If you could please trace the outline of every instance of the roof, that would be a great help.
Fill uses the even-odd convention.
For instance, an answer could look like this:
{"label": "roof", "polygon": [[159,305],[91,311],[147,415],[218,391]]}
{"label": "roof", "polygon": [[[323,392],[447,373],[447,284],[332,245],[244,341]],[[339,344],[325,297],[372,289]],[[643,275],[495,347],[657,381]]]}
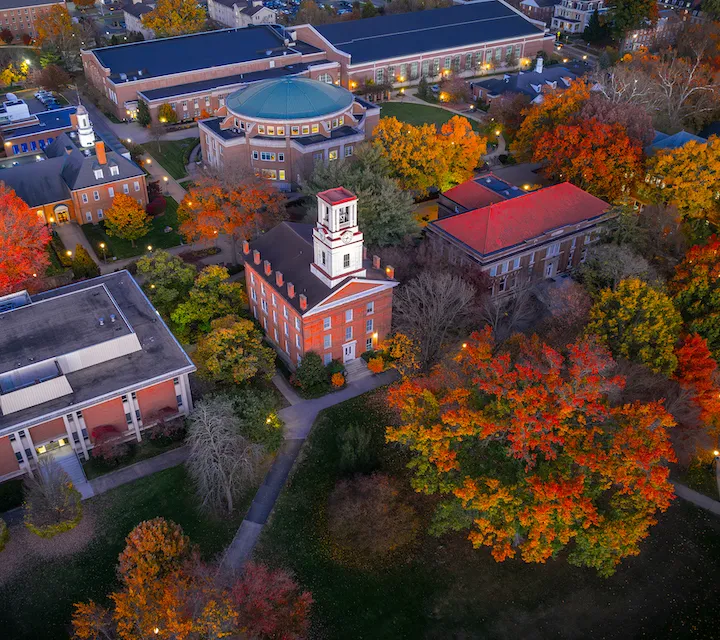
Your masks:
{"label": "roof", "polygon": [[552,7],[561,3],[563,0],[523,0],[520,4],[525,5],[536,6],[542,8]]}
{"label": "roof", "polygon": [[58,4],[62,4],[65,0],[0,0],[0,10],[4,10],[16,8],[20,8],[36,6]]}
{"label": "roof", "polygon": [[455,48],[517,37],[544,35],[544,30],[508,6],[496,0],[485,1],[439,9],[384,16],[318,26],[314,28],[337,48],[350,55],[352,64],[363,63],[451,48]]}
{"label": "roof", "polygon": [[3,139],[8,140],[19,137],[23,137],[38,133],[48,132],[59,129],[72,127],[70,115],[76,112],[76,106],[67,107],[67,108],[37,113],[32,115],[39,121],[27,124],[18,123],[18,125],[3,131],[2,135]]}
{"label": "roof", "polygon": [[228,110],[234,114],[250,117],[269,119],[289,120],[319,117],[349,108],[354,100],[353,94],[343,87],[303,77],[286,77],[255,83],[228,96],[226,102]]}
{"label": "roof", "polygon": [[[281,290],[276,287],[274,273],[265,276],[264,269],[252,264],[248,264],[257,274],[282,295],[286,302],[300,314],[304,314],[316,306],[347,282],[354,278],[351,276],[342,281],[332,289],[310,271],[310,266],[313,261],[313,240],[312,236],[314,225],[297,223],[283,222],[260,236],[250,244],[251,250],[259,250],[262,261],[269,260],[272,270],[282,272],[285,281],[293,284],[295,288],[294,298],[288,298],[286,285]],[[364,261],[363,267],[367,270],[367,278],[375,280],[389,280],[383,271],[373,269],[371,261]],[[299,294],[304,294],[307,299],[307,310],[300,310]]]}
{"label": "roof", "polygon": [[137,72],[142,71],[142,76],[159,76],[184,73],[256,60],[282,56],[290,52],[318,53],[322,51],[303,42],[294,43],[286,48],[278,27],[274,25],[252,25],[247,27],[212,31],[93,49],[92,53],[104,67],[109,68],[113,80],[118,81],[120,74],[126,74],[129,78],[140,77]]}
{"label": "roof", "polygon": [[321,199],[332,206],[357,200],[357,196],[347,189],[343,187],[338,187],[317,193],[317,197]]}
{"label": "roof", "polygon": [[431,227],[455,238],[480,255],[485,256],[517,245],[569,224],[575,224],[598,217],[611,207],[605,202],[569,183],[565,182],[492,205],[432,222]]}
{"label": "roof", "polygon": [[[4,353],[12,346],[12,357],[57,355],[105,340],[107,334],[132,331],[136,336],[142,349],[65,374],[73,393],[0,417],[0,431],[31,421],[45,420],[54,414],[61,415],[84,403],[88,404],[104,396],[113,396],[125,390],[175,375],[193,371],[195,367],[130,274],[124,270],[31,296],[33,304],[1,315],[0,323],[7,322],[14,314],[21,313],[22,323],[14,321],[12,332],[0,331],[0,352]],[[116,323],[109,322],[109,313],[118,308],[124,318],[119,317]],[[102,291],[103,285],[107,292],[96,297],[88,296],[88,290]],[[101,327],[97,319],[105,316],[105,325]],[[57,330],[47,331],[50,324]]]}
{"label": "roof", "polygon": [[673,150],[685,146],[688,142],[693,141],[703,144],[707,143],[707,139],[682,130],[680,132],[670,135],[657,131],[655,137],[652,142],[645,150],[646,154],[650,155],[662,150]]}
{"label": "roof", "polygon": [[132,2],[122,6],[123,11],[129,14],[138,18],[145,14],[149,13],[154,10],[154,6],[149,5],[141,2],[137,3],[132,3]]}
{"label": "roof", "polygon": [[30,207],[38,207],[43,205],[70,199],[70,191],[61,174],[63,158],[57,158],[32,163],[23,164],[0,170],[0,180],[15,191],[18,196]]}
{"label": "roof", "polygon": [[555,65],[545,67],[541,73],[535,71],[519,72],[473,83],[484,88],[490,95],[500,95],[504,93],[520,93],[535,98],[546,88],[566,89],[571,81],[575,79],[577,75],[565,67]]}
{"label": "roof", "polygon": [[442,193],[442,195],[467,210],[475,209],[506,200],[503,196],[483,186],[474,180],[470,180]]}

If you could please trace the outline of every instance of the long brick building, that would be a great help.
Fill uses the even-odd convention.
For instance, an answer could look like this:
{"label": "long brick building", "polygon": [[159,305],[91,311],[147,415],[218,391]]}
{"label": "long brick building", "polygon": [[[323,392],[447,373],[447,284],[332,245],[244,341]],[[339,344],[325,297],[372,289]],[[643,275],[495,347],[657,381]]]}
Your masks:
{"label": "long brick building", "polygon": [[357,221],[357,198],[346,189],[339,187],[318,194],[318,220],[315,226],[284,222],[251,243],[244,242],[243,249],[246,260],[246,284],[252,313],[262,325],[268,338],[283,359],[294,369],[306,353],[312,351],[318,353],[327,365],[333,359],[349,364],[364,352],[378,347],[391,330],[393,288],[397,285],[392,267],[382,269],[378,258],[367,259]]}
{"label": "long brick building", "polygon": [[0,30],[9,30],[18,41],[25,33],[33,39],[37,37],[37,26],[51,10],[56,5],[66,8],[66,0],[0,0]]}
{"label": "long brick building", "polygon": [[23,291],[0,298],[0,477],[1,481],[32,472],[40,458],[49,453],[64,458],[87,459],[100,433],[112,432],[120,438],[141,441],[144,431],[158,420],[187,414],[193,407],[188,377],[195,367],[129,273],[121,271],[32,296]]}

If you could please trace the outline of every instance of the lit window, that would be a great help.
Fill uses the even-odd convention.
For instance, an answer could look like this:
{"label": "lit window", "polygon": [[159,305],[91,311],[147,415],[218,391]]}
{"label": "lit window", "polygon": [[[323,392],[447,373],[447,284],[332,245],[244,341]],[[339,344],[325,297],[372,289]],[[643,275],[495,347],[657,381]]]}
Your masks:
{"label": "lit window", "polygon": [[291,135],[299,135],[300,131],[300,130],[299,126],[292,126],[291,129]]}
{"label": "lit window", "polygon": [[334,150],[330,150],[328,154],[328,158],[330,161],[337,160],[338,158],[338,150],[336,149]]}
{"label": "lit window", "polygon": [[270,125],[268,125],[267,130],[267,134],[270,135],[275,135],[275,127]]}
{"label": "lit window", "polygon": [[258,133],[260,134],[264,134],[265,132],[265,126],[263,125],[258,125]]}
{"label": "lit window", "polygon": [[282,181],[285,180],[285,170],[279,170],[278,173],[278,179]]}
{"label": "lit window", "polygon": [[319,132],[319,125],[317,124],[312,124],[311,128],[311,132],[314,134],[320,133]]}
{"label": "lit window", "polygon": [[310,129],[308,125],[303,125],[302,128],[302,133],[303,135],[307,135],[310,133]]}
{"label": "lit window", "polygon": [[277,129],[277,135],[282,136],[286,135],[285,134],[285,127],[283,126],[278,126]]}

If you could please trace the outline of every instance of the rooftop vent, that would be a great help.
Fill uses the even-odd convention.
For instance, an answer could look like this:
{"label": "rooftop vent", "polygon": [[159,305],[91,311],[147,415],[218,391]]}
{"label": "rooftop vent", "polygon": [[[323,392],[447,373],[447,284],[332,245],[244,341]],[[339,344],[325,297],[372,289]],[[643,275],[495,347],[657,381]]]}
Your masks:
{"label": "rooftop vent", "polygon": [[105,322],[105,321],[104,317],[100,317],[99,320],[99,326],[104,326]]}
{"label": "rooftop vent", "polygon": [[110,314],[110,319],[111,323],[115,323],[116,321],[116,315],[114,314]]}

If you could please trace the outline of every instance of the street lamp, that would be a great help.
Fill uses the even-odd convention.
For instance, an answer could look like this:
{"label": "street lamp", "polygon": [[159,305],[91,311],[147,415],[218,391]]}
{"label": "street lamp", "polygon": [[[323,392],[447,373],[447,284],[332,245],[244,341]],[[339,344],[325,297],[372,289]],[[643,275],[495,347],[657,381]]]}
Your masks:
{"label": "street lamp", "polygon": [[153,247],[151,246],[153,245],[148,245],[147,248],[148,251],[151,252],[152,252]]}
{"label": "street lamp", "polygon": [[163,180],[165,184],[165,194],[168,195],[168,183],[169,179],[167,176],[163,176]]}
{"label": "street lamp", "polygon": [[101,248],[103,256],[103,261],[106,262],[106,244],[103,242],[102,241],[99,245],[100,249]]}
{"label": "street lamp", "polygon": [[73,253],[71,250],[68,250],[67,249],[66,254],[68,257],[72,257]]}
{"label": "street lamp", "polygon": [[145,161],[148,165],[152,164],[152,160],[149,158],[148,157]]}
{"label": "street lamp", "polygon": [[495,135],[499,137],[501,135],[501,131],[500,130],[496,130],[495,133]]}

